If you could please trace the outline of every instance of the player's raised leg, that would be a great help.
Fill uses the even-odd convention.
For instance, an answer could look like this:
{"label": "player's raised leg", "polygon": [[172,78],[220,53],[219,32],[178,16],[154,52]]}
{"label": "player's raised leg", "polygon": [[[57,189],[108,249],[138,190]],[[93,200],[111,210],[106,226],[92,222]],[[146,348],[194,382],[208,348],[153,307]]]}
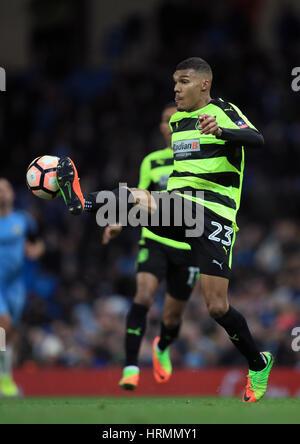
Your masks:
{"label": "player's raised leg", "polygon": [[126,328],[125,350],[126,354],[125,366],[123,370],[123,374],[119,384],[124,390],[133,390],[138,386],[140,370],[138,364],[138,357],[142,340],[144,336],[146,328],[146,319],[149,308],[152,306],[155,293],[159,283],[157,277],[150,273],[146,273],[142,272],[137,274],[137,290],[135,298],[127,317]]}
{"label": "player's raised leg", "polygon": [[257,402],[262,398],[267,389],[269,375],[273,365],[274,360],[271,354],[267,352],[261,353],[258,349],[250,332],[246,321],[242,314],[229,305],[227,293],[229,280],[221,277],[205,275],[201,275],[201,287],[208,309],[210,316],[221,326],[225,329],[232,343],[247,360],[249,365],[249,372],[247,385],[243,400],[245,402]]}
{"label": "player's raised leg", "polygon": [[71,214],[77,215],[81,214],[84,210],[84,198],[81,189],[77,170],[72,160],[68,157],[63,157],[58,161],[57,172],[57,182],[59,186],[61,193],[68,208]]}
{"label": "player's raised leg", "polygon": [[[59,160],[57,168],[57,182],[66,205],[69,211],[72,215],[80,215],[85,211],[95,213],[99,210],[104,203],[98,203],[96,198],[100,191],[90,193],[84,197],[80,184],[77,169],[73,161],[68,157],[64,157]],[[133,206],[138,205],[140,209],[149,213],[156,212],[157,206],[154,198],[148,190],[123,187],[128,191],[120,198],[119,188],[111,192],[115,195],[117,203],[126,203],[122,200],[126,198],[128,204],[125,211],[129,211]]]}

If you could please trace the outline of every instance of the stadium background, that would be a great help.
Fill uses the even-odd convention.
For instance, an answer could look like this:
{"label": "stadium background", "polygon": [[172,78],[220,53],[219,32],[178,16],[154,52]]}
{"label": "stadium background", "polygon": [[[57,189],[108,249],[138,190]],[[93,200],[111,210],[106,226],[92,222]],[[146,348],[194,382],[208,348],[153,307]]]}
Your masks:
{"label": "stadium background", "polygon": [[[298,1],[216,1],[211,4],[190,0],[105,1],[93,0],[37,0],[0,2],[0,64],[7,71],[7,91],[0,96],[0,139],[2,160],[0,174],[11,180],[17,192],[17,207],[30,211],[39,222],[47,251],[41,262],[26,262],[28,300],[20,328],[17,363],[21,380],[25,372],[34,373],[37,367],[53,367],[106,369],[122,365],[125,317],[135,290],[134,267],[139,231],[128,229],[108,247],[101,247],[101,232],[92,218],[74,219],[67,215],[62,201],[42,202],[30,195],[25,185],[25,171],[30,161],[41,154],[69,155],[77,161],[85,189],[114,189],[120,181],[136,186],[141,161],[146,154],[164,146],[158,127],[162,107],[173,99],[172,73],[177,63],[188,56],[201,56],[209,61],[214,72],[213,96],[222,97],[238,105],[265,135],[266,145],[263,151],[248,150],[242,204],[239,219],[240,232],[236,243],[230,297],[235,307],[244,313],[260,347],[275,352],[277,365],[300,370],[300,356],[291,349],[293,327],[300,326],[300,252],[299,171],[300,149],[299,93],[293,92],[291,70],[300,63],[300,10]],[[201,296],[196,291],[186,312],[180,339],[172,348],[172,358],[175,366],[195,370],[216,367],[237,367],[245,365],[224,334],[209,318]],[[141,352],[141,365],[151,366],[151,342],[159,329],[164,290],[162,286],[149,316],[148,329]]]}

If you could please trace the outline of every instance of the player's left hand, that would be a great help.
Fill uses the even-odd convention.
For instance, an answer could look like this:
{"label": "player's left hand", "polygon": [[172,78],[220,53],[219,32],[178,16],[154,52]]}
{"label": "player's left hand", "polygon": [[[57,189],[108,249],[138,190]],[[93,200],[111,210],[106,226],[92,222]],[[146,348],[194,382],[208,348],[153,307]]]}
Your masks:
{"label": "player's left hand", "polygon": [[207,114],[199,114],[198,117],[202,131],[201,129],[201,134],[210,135],[208,134],[214,135],[218,137],[220,137],[222,133],[222,129],[219,127],[215,117],[212,116]]}

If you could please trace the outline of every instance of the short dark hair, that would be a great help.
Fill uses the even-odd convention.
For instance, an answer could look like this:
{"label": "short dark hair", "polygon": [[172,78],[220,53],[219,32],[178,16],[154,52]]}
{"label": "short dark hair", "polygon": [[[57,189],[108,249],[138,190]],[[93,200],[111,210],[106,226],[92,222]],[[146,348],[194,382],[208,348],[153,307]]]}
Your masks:
{"label": "short dark hair", "polygon": [[212,76],[212,70],[209,64],[203,59],[199,57],[193,57],[186,59],[178,64],[176,68],[176,71],[180,70],[193,69],[198,72],[200,73],[204,73],[208,74]]}

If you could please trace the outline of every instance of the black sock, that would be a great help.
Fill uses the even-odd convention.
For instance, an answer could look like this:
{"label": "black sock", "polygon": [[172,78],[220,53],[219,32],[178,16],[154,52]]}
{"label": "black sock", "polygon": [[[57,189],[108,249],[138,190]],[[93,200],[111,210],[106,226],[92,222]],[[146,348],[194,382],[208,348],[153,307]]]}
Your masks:
{"label": "black sock", "polygon": [[178,325],[174,327],[171,327],[167,328],[162,322],[161,326],[160,341],[158,342],[158,346],[161,351],[164,351],[170,344],[174,342],[174,340],[178,337],[181,325],[181,324]]}
{"label": "black sock", "polygon": [[228,312],[222,317],[214,320],[224,328],[228,334],[231,341],[238,350],[245,356],[248,361],[250,370],[257,371],[263,370],[266,366],[266,363],[263,358],[261,354],[257,348],[253,338],[250,332],[246,321],[244,317],[236,310],[230,306]]}
{"label": "black sock", "polygon": [[148,308],[142,305],[134,303],[131,308],[127,316],[126,333],[125,345],[126,357],[125,366],[131,366],[133,365],[138,366],[138,356],[140,348],[141,342],[143,338],[146,328],[146,320]]}
{"label": "black sock", "polygon": [[96,213],[98,210],[102,205],[102,204],[96,202],[97,194],[98,196],[99,192],[94,192],[93,193],[89,193],[89,194],[84,196],[85,203],[84,210],[85,212]]}
{"label": "black sock", "polygon": [[[123,215],[127,216],[127,214],[134,205],[134,198],[130,190],[124,187],[120,187],[110,192],[106,191],[92,192],[85,196],[85,205],[84,210],[85,212],[96,213],[103,206],[108,204],[107,193],[113,193],[115,197],[116,207],[116,211],[115,220],[110,223],[117,223],[121,217]],[[102,193],[102,201],[97,202],[97,196]]]}

